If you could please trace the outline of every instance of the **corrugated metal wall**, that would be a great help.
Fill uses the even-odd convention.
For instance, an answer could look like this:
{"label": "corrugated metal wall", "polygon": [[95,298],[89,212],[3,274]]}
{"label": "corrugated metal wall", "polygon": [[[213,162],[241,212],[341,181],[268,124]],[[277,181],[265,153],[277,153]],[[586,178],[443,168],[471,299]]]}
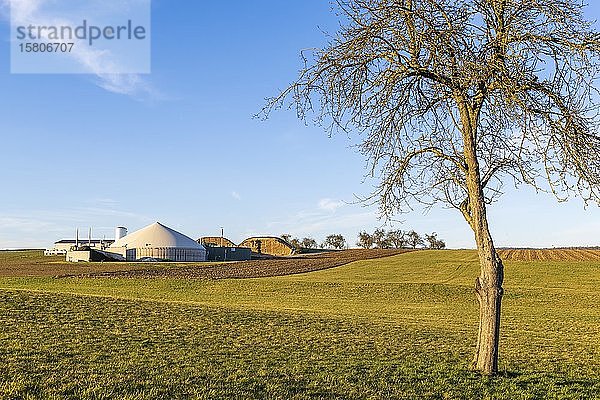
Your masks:
{"label": "corrugated metal wall", "polygon": [[[162,259],[177,262],[201,262],[206,261],[206,251],[198,249],[178,248],[139,248],[135,249],[127,249],[127,259],[130,260],[132,259],[137,260],[147,257],[151,258]],[[131,250],[135,252],[130,255]]]}
{"label": "corrugated metal wall", "polygon": [[251,260],[252,255],[252,251],[248,248],[232,247],[212,247],[208,246],[207,249],[207,261],[244,261]]}

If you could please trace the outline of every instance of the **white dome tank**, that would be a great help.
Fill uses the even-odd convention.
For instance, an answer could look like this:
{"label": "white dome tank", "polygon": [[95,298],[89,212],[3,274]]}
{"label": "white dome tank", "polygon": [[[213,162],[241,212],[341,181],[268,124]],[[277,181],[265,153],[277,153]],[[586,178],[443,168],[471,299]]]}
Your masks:
{"label": "white dome tank", "polygon": [[126,236],[127,234],[127,228],[123,227],[117,227],[115,230],[115,241],[119,240]]}

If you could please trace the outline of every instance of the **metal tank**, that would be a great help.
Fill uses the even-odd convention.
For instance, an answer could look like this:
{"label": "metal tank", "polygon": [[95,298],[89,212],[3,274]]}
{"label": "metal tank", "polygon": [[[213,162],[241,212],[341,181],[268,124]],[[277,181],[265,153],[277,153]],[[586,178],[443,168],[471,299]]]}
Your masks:
{"label": "metal tank", "polygon": [[117,227],[115,230],[115,241],[116,241],[126,236],[127,234],[127,228],[123,227]]}

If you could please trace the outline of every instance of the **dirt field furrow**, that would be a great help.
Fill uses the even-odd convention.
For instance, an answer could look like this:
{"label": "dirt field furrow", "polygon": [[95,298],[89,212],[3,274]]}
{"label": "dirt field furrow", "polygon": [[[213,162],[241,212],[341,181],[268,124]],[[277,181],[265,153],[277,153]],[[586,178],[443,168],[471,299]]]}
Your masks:
{"label": "dirt field furrow", "polygon": [[600,260],[600,249],[574,248],[562,248],[558,249],[500,249],[499,254],[503,261],[595,261]]}

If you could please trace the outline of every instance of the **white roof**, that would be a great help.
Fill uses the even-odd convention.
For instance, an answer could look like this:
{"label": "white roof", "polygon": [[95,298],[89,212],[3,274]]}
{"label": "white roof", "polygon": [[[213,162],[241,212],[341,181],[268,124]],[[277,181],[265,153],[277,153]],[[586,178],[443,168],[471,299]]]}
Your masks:
{"label": "white roof", "polygon": [[157,222],[146,227],[127,235],[113,243],[110,247],[126,247],[130,249],[147,247],[152,248],[164,248],[162,247],[172,248],[205,249],[202,245],[198,243],[195,240]]}

